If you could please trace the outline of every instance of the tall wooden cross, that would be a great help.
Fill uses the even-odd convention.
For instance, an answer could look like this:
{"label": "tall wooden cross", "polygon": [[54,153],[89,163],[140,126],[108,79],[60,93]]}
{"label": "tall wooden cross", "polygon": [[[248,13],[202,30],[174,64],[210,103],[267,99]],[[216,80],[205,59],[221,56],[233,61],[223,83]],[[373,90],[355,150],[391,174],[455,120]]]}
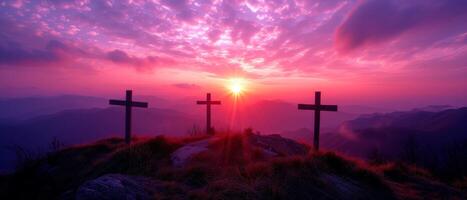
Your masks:
{"label": "tall wooden cross", "polygon": [[221,101],[211,101],[211,94],[209,93],[207,93],[206,97],[206,101],[197,101],[197,104],[200,105],[206,105],[206,133],[209,134],[213,134],[211,124],[211,105],[220,105],[221,103]]}
{"label": "tall wooden cross", "polygon": [[126,99],[124,100],[109,100],[109,104],[112,105],[116,105],[125,106],[125,140],[126,144],[130,144],[131,140],[131,123],[132,107],[140,107],[147,108],[149,103],[145,102],[140,102],[132,101],[132,91],[127,89],[126,94]]}
{"label": "tall wooden cross", "polygon": [[315,151],[319,151],[319,140],[320,120],[320,111],[337,111],[338,108],[337,105],[322,105],[321,102],[321,92],[317,91],[316,93],[315,91],[315,103],[314,105],[306,104],[298,104],[298,109],[303,110],[313,110],[315,111],[314,122],[314,147]]}

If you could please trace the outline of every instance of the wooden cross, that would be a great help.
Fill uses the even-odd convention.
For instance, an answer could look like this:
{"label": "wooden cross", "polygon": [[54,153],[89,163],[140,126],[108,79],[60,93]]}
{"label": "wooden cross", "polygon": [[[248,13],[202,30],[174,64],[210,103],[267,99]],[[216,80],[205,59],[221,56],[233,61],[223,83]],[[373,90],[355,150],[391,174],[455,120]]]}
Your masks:
{"label": "wooden cross", "polygon": [[337,111],[338,109],[337,105],[322,105],[321,102],[321,92],[317,91],[316,93],[315,91],[315,105],[305,104],[298,104],[298,109],[303,110],[314,110],[315,112],[314,125],[314,147],[315,151],[319,151],[319,139],[320,119],[320,111]]}
{"label": "wooden cross", "polygon": [[221,101],[211,101],[211,94],[207,92],[206,101],[197,101],[198,106],[199,105],[203,105],[205,104],[207,109],[206,110],[206,133],[209,134],[213,134],[211,124],[211,105],[220,105],[221,103]]}
{"label": "wooden cross", "polygon": [[132,91],[127,89],[126,94],[126,100],[109,100],[109,104],[112,105],[116,105],[125,106],[125,140],[126,144],[130,144],[131,140],[131,115],[132,107],[140,107],[147,108],[149,103],[145,102],[138,102],[132,101]]}

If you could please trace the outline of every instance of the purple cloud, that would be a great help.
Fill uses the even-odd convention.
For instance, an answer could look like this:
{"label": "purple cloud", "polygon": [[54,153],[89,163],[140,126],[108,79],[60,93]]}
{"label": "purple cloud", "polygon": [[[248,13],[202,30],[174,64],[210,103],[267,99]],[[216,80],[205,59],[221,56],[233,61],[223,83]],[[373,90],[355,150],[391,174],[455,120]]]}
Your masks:
{"label": "purple cloud", "polygon": [[115,50],[108,52],[105,57],[107,59],[117,64],[123,64],[133,66],[139,69],[149,69],[157,67],[163,65],[174,65],[177,63],[176,62],[170,59],[164,58],[160,58],[152,56],[149,56],[142,58],[137,57],[128,55],[126,52],[119,50]]}
{"label": "purple cloud", "polygon": [[55,40],[50,40],[44,49],[26,49],[22,47],[20,43],[14,42],[8,42],[0,47],[0,64],[2,65],[35,66],[52,65],[69,62],[76,57],[81,56],[85,56],[86,53],[80,50]]}
{"label": "purple cloud", "polygon": [[23,48],[21,44],[17,42],[4,42],[4,44],[0,46],[0,65],[7,66],[51,66],[64,65],[76,62],[76,59],[80,58],[84,58],[98,60],[110,61],[118,65],[128,65],[140,69],[148,69],[163,65],[174,65],[175,63],[173,60],[165,58],[160,58],[152,56],[148,56],[143,58],[128,55],[126,52],[119,50],[115,50],[102,54],[102,50],[90,51],[86,51],[76,47],[68,45],[56,40],[50,40],[44,48],[40,49],[31,49]]}
{"label": "purple cloud", "polygon": [[112,51],[107,53],[107,58],[112,61],[116,63],[122,63],[133,64],[137,64],[143,61],[137,58],[130,58],[124,51],[118,50],[114,50]]}
{"label": "purple cloud", "polygon": [[[1,65],[22,66],[34,64],[43,66],[75,62],[77,67],[89,66],[99,70],[107,70],[111,67],[132,67],[136,69],[175,68],[182,73],[201,72],[207,76],[223,78],[234,75],[261,79],[271,77],[324,77],[330,80],[372,70],[391,71],[390,66],[408,66],[428,60],[440,60],[432,55],[443,53],[448,56],[453,52],[459,52],[465,44],[465,37],[458,37],[466,31],[465,1],[455,0],[440,1],[434,0],[416,0],[412,1],[392,0],[343,1],[333,0],[310,1],[306,0],[243,1],[170,0],[156,1],[26,1],[20,6],[0,6],[0,61]],[[343,53],[365,46],[391,41],[383,48],[373,48],[369,51],[359,52],[352,58],[336,53],[336,45]],[[11,46],[10,41],[17,42]]]}
{"label": "purple cloud", "polygon": [[[450,20],[460,17],[467,22],[467,1],[459,0],[431,1],[423,1],[419,0],[413,1],[381,0],[368,0],[357,5],[347,18],[338,28],[336,32],[336,45],[339,50],[344,52],[352,50],[362,46],[380,43],[388,41],[398,36],[403,33],[417,28],[438,27],[448,24]],[[418,37],[425,37],[423,34]]]}
{"label": "purple cloud", "polygon": [[201,87],[199,85],[187,83],[178,83],[171,85],[173,86],[180,89],[185,89],[189,90],[196,89],[200,89]]}
{"label": "purple cloud", "polygon": [[195,16],[195,11],[191,8],[188,1],[186,0],[164,0],[163,3],[168,6],[172,9],[176,11],[176,14],[177,18],[186,21],[190,21],[194,19],[196,15]]}

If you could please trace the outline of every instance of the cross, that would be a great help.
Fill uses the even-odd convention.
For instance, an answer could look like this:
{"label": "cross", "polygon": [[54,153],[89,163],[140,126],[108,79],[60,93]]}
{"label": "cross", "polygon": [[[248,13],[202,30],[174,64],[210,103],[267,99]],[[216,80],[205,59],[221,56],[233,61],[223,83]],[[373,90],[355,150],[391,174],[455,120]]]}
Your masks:
{"label": "cross", "polygon": [[221,103],[221,101],[211,101],[211,94],[209,93],[207,93],[206,97],[206,101],[197,101],[197,104],[200,105],[206,105],[206,125],[206,133],[209,134],[213,134],[211,126],[211,105],[220,105]]}
{"label": "cross", "polygon": [[128,145],[131,141],[131,115],[132,107],[140,107],[147,108],[149,103],[145,102],[140,102],[132,101],[132,91],[127,89],[126,94],[126,100],[109,100],[109,104],[112,105],[116,105],[125,106],[125,141]]}
{"label": "cross", "polygon": [[305,104],[298,104],[298,109],[303,110],[314,110],[315,112],[314,125],[314,147],[315,151],[319,151],[319,139],[320,119],[320,111],[337,111],[338,108],[337,105],[322,105],[321,102],[321,92],[317,91],[316,93],[315,91],[315,105]]}

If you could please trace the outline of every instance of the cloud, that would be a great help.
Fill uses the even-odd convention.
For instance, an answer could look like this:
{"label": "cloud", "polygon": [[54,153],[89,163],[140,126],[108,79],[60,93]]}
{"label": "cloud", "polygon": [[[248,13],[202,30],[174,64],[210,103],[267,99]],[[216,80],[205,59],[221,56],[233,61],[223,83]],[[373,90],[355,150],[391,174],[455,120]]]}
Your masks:
{"label": "cloud", "polygon": [[139,69],[151,69],[159,66],[168,65],[172,65],[172,66],[176,64],[176,62],[170,59],[164,58],[160,58],[153,56],[149,56],[141,58],[140,57],[130,56],[125,52],[121,50],[114,50],[107,53],[105,58],[113,62],[114,63],[121,65],[122,64],[129,65],[135,67]]}
{"label": "cloud", "polygon": [[[433,54],[438,51],[451,52],[455,45],[459,46],[461,42],[449,39],[467,31],[463,21],[465,14],[465,1],[453,0],[440,1],[434,0],[379,0],[349,1],[327,0],[309,1],[305,0],[285,1],[242,1],[169,0],[155,1],[61,1],[25,2],[21,9],[6,6],[0,8],[0,64],[5,65],[39,65],[43,66],[74,63],[93,66],[98,70],[106,70],[110,68],[97,66],[103,62],[111,67],[132,67],[138,71],[156,68],[176,68],[187,72],[202,72],[210,77],[243,76],[260,79],[271,77],[326,77],[336,78],[369,70],[379,70],[385,66],[409,66],[417,56],[417,62],[422,62],[427,54],[416,54],[431,48],[429,44],[441,40],[447,40]],[[336,53],[335,47],[344,52],[393,40],[398,43],[384,48],[374,48],[372,52],[359,52],[353,59]],[[17,44],[11,45],[11,40]]]}
{"label": "cloud", "polygon": [[240,39],[245,44],[249,44],[251,39],[260,29],[252,22],[244,20],[236,20],[234,25],[233,26],[233,30],[231,34],[232,39],[235,41],[239,40]]}
{"label": "cloud", "polygon": [[[367,0],[357,5],[344,22],[337,28],[336,35],[336,46],[339,51],[344,52],[350,51],[363,46],[376,44],[390,41],[405,32],[421,28],[441,27],[458,17],[467,20],[467,1],[459,0],[431,1],[416,0],[412,1],[382,0]],[[422,33],[417,37],[427,37]]]}
{"label": "cloud", "polygon": [[4,42],[0,47],[0,65],[5,66],[27,66],[31,67],[38,66],[44,67],[61,65],[65,66],[72,63],[78,63],[78,60],[87,59],[111,61],[113,63],[117,65],[125,65],[137,68],[138,69],[150,69],[161,66],[168,65],[175,65],[176,62],[167,58],[161,58],[153,56],[147,56],[142,58],[128,55],[126,52],[119,50],[115,50],[102,54],[102,50],[86,51],[78,47],[72,46],[56,40],[50,40],[44,48],[31,48],[33,49],[24,48],[20,43],[12,41]]}
{"label": "cloud", "polygon": [[22,47],[19,43],[12,41],[6,43],[0,46],[0,63],[1,65],[36,66],[51,65],[67,63],[75,58],[80,56],[84,56],[86,53],[80,50],[65,44],[56,40],[49,41],[44,49],[26,49]]}
{"label": "cloud", "polygon": [[178,83],[171,85],[173,86],[180,89],[187,89],[189,90],[198,89],[202,88],[199,85],[187,83]]}
{"label": "cloud", "polygon": [[163,3],[168,6],[172,9],[176,11],[176,14],[177,18],[185,21],[189,21],[193,20],[196,16],[196,15],[195,11],[191,8],[188,1],[186,0],[164,0]]}
{"label": "cloud", "polygon": [[[143,65],[146,61],[145,59],[141,59],[136,57],[130,57],[126,52],[119,50],[115,50],[108,52],[106,58],[115,63],[120,63],[133,65],[138,66]],[[148,58],[148,62],[150,62],[154,59],[151,58]]]}

